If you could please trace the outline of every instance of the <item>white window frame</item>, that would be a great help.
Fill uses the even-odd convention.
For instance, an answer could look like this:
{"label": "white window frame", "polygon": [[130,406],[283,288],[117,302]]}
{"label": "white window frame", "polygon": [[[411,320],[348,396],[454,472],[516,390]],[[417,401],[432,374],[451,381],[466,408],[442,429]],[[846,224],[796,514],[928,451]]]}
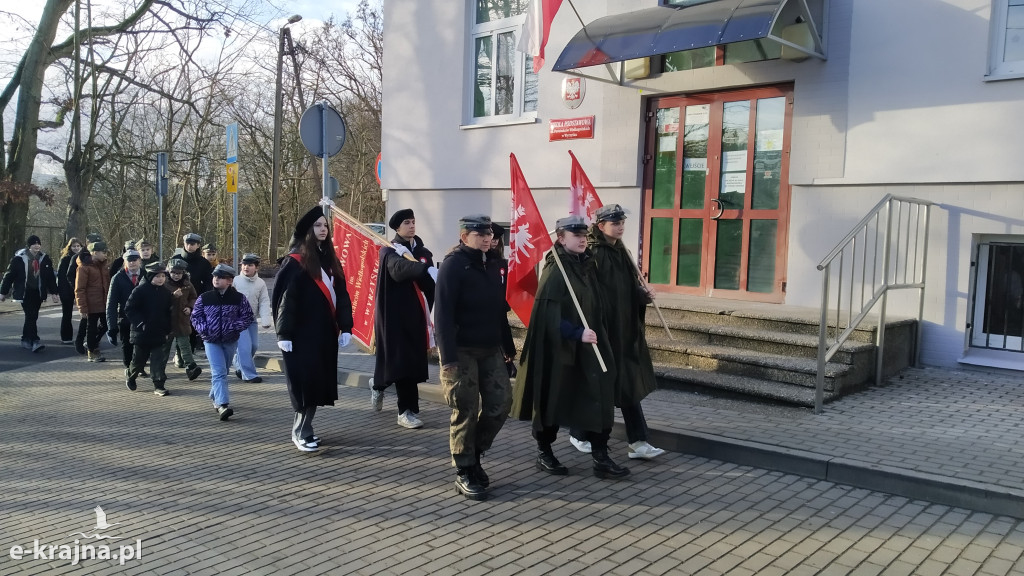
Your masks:
{"label": "white window frame", "polygon": [[[511,17],[480,24],[476,24],[476,3],[471,1],[468,5],[468,39],[465,76],[467,80],[464,90],[464,109],[463,128],[536,122],[537,111],[523,112],[526,69],[529,56],[522,52],[515,51],[516,75],[514,79],[513,111],[509,114],[474,117],[476,74],[476,43],[478,38],[489,36],[493,37],[492,80],[497,60],[497,36],[502,33],[513,32],[514,41],[517,45],[526,19],[526,13]],[[494,86],[492,81],[492,89],[491,108],[495,107]]]}
{"label": "white window frame", "polygon": [[989,68],[985,80],[997,80],[1017,78],[1024,78],[1024,60],[1009,62],[1003,62],[1007,31],[1009,0],[993,0],[991,13],[990,24]]}

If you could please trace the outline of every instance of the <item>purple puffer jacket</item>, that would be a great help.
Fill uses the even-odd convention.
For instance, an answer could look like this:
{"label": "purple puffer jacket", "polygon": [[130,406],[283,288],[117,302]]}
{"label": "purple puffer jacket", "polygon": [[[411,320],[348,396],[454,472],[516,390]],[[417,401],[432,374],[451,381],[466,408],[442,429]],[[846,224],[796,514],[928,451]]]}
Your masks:
{"label": "purple puffer jacket", "polygon": [[191,314],[192,325],[205,342],[222,343],[236,341],[242,331],[246,330],[254,321],[254,315],[246,298],[232,287],[228,287],[224,294],[220,294],[217,290],[210,290],[201,295],[196,301]]}

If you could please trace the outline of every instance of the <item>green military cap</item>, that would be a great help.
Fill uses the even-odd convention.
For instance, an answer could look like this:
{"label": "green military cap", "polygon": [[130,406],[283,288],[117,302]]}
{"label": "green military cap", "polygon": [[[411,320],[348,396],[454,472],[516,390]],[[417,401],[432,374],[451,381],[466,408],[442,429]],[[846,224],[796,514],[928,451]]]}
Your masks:
{"label": "green military cap", "polygon": [[489,216],[478,214],[474,215],[465,216],[459,220],[460,229],[474,231],[483,234],[493,234],[492,222]]}
{"label": "green military cap", "polygon": [[626,219],[626,214],[623,208],[618,204],[609,204],[598,208],[595,213],[595,220],[598,222],[606,221],[613,222],[618,222]]}
{"label": "green military cap", "polygon": [[575,233],[579,233],[586,232],[587,228],[586,221],[581,216],[575,215],[571,215],[564,218],[558,219],[556,222],[556,230],[564,230]]}

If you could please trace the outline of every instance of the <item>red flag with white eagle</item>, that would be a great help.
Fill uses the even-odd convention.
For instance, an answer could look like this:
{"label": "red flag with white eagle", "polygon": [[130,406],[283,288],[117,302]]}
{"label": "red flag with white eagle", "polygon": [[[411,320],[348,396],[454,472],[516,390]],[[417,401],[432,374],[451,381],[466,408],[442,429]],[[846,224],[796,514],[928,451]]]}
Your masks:
{"label": "red flag with white eagle", "polygon": [[560,5],[563,0],[531,0],[517,50],[533,55],[533,69],[535,73],[539,72],[544,63],[544,51],[549,35],[551,24]]}
{"label": "red flag with white eagle", "polygon": [[515,155],[510,154],[512,209],[510,232],[510,243],[509,274],[506,290],[506,298],[509,305],[524,324],[528,326],[531,312],[538,285],[537,266],[542,260],[546,251],[552,247],[552,242]]}
{"label": "red flag with white eagle", "polygon": [[594,222],[594,215],[597,209],[603,205],[595,189],[573,153],[569,151],[572,161],[570,180],[571,203],[570,214],[581,216],[586,220],[588,224]]}

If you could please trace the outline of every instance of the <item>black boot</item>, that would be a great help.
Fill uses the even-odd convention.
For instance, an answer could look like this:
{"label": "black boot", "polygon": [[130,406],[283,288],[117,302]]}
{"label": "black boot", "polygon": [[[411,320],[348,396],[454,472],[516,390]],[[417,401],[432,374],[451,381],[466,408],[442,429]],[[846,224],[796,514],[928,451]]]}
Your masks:
{"label": "black boot", "polygon": [[595,477],[603,479],[619,479],[628,476],[630,473],[629,469],[618,465],[609,457],[607,448],[593,448],[592,455],[594,462],[593,470]]}
{"label": "black boot", "polygon": [[553,453],[550,445],[539,445],[539,450],[535,465],[538,470],[554,475],[568,475],[568,469],[560,463]]}
{"label": "black boot", "polygon": [[459,468],[455,484],[458,493],[462,494],[467,498],[473,500],[482,500],[486,499],[486,490],[479,482],[472,472],[472,468]]}
{"label": "black boot", "polygon": [[485,489],[489,487],[489,478],[488,476],[482,467],[480,461],[482,454],[481,452],[476,452],[476,461],[474,465],[471,469],[471,472],[481,487],[485,488]]}
{"label": "black boot", "polygon": [[188,364],[186,368],[186,374],[189,380],[192,381],[196,379],[202,372],[201,368],[196,365],[194,361],[193,363]]}
{"label": "black boot", "polygon": [[127,389],[131,391],[136,391],[137,387],[136,381],[137,375],[133,373],[130,369],[126,369],[125,373],[126,375],[126,385]]}

